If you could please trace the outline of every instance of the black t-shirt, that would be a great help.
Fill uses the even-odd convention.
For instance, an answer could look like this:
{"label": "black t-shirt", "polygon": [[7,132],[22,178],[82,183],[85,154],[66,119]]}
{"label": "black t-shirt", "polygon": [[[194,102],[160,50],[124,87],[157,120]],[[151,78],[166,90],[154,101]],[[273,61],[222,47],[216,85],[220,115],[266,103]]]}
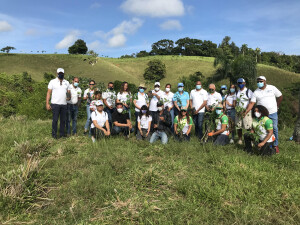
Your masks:
{"label": "black t-shirt", "polygon": [[112,122],[117,122],[123,124],[127,124],[127,120],[129,120],[129,113],[118,113],[116,110],[114,113],[113,111],[112,118]]}

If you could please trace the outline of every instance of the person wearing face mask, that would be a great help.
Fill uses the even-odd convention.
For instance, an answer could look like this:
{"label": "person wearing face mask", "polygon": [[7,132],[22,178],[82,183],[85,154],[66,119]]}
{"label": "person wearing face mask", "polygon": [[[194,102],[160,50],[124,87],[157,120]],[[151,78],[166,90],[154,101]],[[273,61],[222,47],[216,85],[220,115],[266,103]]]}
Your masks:
{"label": "person wearing face mask", "polygon": [[119,102],[120,103],[116,103],[116,110],[112,115],[113,128],[112,129],[112,135],[117,135],[121,133],[129,138],[130,133],[134,132],[134,128],[133,128],[129,117],[129,113],[125,111],[124,112],[124,107],[123,103]]}
{"label": "person wearing face mask", "polygon": [[[57,137],[57,130],[58,118],[60,118],[60,128],[59,133],[61,138],[65,136],[65,128],[67,109],[67,92],[69,87],[69,83],[68,81],[64,79],[64,69],[62,68],[58,68],[57,71],[57,78],[54,79],[50,81],[48,85],[48,89],[46,99],[46,109],[50,111],[51,109],[53,114],[52,125],[52,137],[56,139]],[[51,105],[49,104],[50,98],[51,96]]]}
{"label": "person wearing face mask", "polygon": [[224,114],[223,110],[223,106],[222,104],[218,104],[215,109],[215,111],[218,117],[217,118],[215,122],[216,124],[216,131],[213,131],[209,133],[208,134],[209,137],[213,137],[214,143],[214,145],[225,145],[229,144],[229,122],[228,117]]}
{"label": "person wearing face mask", "polygon": [[222,100],[223,102],[228,91],[227,90],[227,86],[226,85],[222,85],[221,88],[220,93],[222,97]]}
{"label": "person wearing face mask", "polygon": [[108,117],[110,128],[112,128],[112,115],[115,110],[116,94],[116,92],[114,90],[114,85],[111,81],[110,83],[109,81],[107,90],[102,94],[103,97],[103,101],[106,107],[105,107],[104,111],[107,112],[108,116]]}
{"label": "person wearing face mask", "polygon": [[269,114],[269,118],[273,121],[273,126],[274,134],[276,139],[274,143],[274,146],[276,150],[276,153],[279,153],[278,140],[278,115],[277,113],[283,98],[282,94],[275,86],[266,84],[266,78],[263,76],[259,76],[257,79],[257,84],[258,88],[254,91],[253,95],[245,113],[244,116],[253,108],[254,104],[261,105],[268,109]]}
{"label": "person wearing face mask", "polygon": [[243,108],[242,114],[236,114],[236,119],[235,123],[237,128],[238,135],[239,141],[238,139],[238,144],[242,145],[243,144],[242,139],[242,129],[250,130],[252,125],[252,118],[251,111],[248,112],[245,117],[242,116],[245,112],[250,102],[253,92],[249,89],[246,87],[246,83],[245,79],[241,78],[240,77],[237,81],[237,86],[238,84],[239,89],[236,96],[237,96],[237,103],[236,107]]}
{"label": "person wearing face mask", "polygon": [[[223,102],[223,106],[225,110],[226,108],[226,115],[232,119],[230,120],[234,123],[235,119],[235,115],[236,97],[236,86],[232,84],[231,86],[230,84],[229,94],[225,95],[224,101]],[[233,130],[231,131],[232,135],[232,139],[231,137],[230,142],[232,145],[234,142],[235,132],[234,125],[233,123]]]}
{"label": "person wearing face mask", "polygon": [[135,127],[135,133],[137,136],[138,128],[138,124],[137,120],[142,106],[146,105],[148,108],[149,104],[149,99],[147,94],[145,93],[146,87],[144,83],[139,84],[138,93],[135,93],[133,97],[133,101],[135,108],[135,116],[136,120]]}
{"label": "person wearing face mask", "polygon": [[[254,116],[251,133],[258,133],[255,135],[259,135],[259,143],[255,143],[258,151],[257,153],[260,155],[272,155],[276,153],[276,151],[274,147],[273,147],[275,139],[275,137],[273,133],[273,122],[272,120],[268,118],[269,113],[266,107],[260,105],[256,105],[258,106],[255,106],[253,112],[254,112]],[[245,151],[249,152],[250,153],[254,153],[251,142],[255,142],[255,140],[252,135],[246,134],[244,135],[245,145]]]}
{"label": "person wearing face mask", "polygon": [[[158,113],[157,106],[157,102],[160,101],[163,96],[163,91],[160,90],[160,82],[155,82],[154,86],[154,90],[150,91],[152,92],[148,94],[152,96],[150,103],[149,110],[152,117],[152,118]],[[152,124],[152,130],[153,128],[153,122]]]}
{"label": "person wearing face mask", "polygon": [[145,140],[150,141],[150,136],[151,138],[150,132],[151,128],[152,116],[151,116],[147,106],[145,105],[143,105],[140,110],[137,120],[138,126],[138,131],[136,136],[137,138],[137,140]]}
{"label": "person wearing face mask", "polygon": [[190,117],[188,113],[186,108],[182,108],[179,114],[179,115],[176,116],[174,120],[174,126],[175,140],[180,141],[190,141],[190,135],[192,128],[193,122],[192,117]]}
{"label": "person wearing face mask", "polygon": [[84,134],[87,134],[88,130],[90,129],[91,119],[90,120],[91,116],[90,105],[94,98],[94,92],[98,90],[95,87],[96,84],[94,80],[90,80],[89,84],[89,88],[84,91],[83,99],[87,101],[86,104],[87,119],[86,122],[84,129]]}
{"label": "person wearing face mask", "polygon": [[78,107],[79,107],[81,100],[82,91],[79,86],[79,79],[78,77],[74,77],[72,82],[72,86],[71,84],[68,89],[68,93],[70,97],[69,101],[67,101],[67,119],[66,123],[67,133],[69,135],[71,135],[71,130],[70,125],[72,119],[72,127],[73,135],[76,135],[77,133],[77,127],[76,129],[77,123]]}
{"label": "person wearing face mask", "polygon": [[175,106],[174,111],[174,116],[176,117],[178,115],[182,108],[188,109],[189,105],[189,96],[188,92],[184,91],[184,84],[182,83],[178,83],[178,91],[174,94],[173,98],[174,106]]}
{"label": "person wearing face mask", "polygon": [[210,84],[209,87],[209,91],[208,96],[207,103],[205,107],[207,112],[211,112],[215,109],[213,108],[220,103],[222,103],[222,98],[221,94],[215,91],[216,88],[214,84]]}
{"label": "person wearing face mask", "polygon": [[131,115],[130,106],[132,102],[132,96],[130,91],[129,88],[128,82],[123,82],[120,89],[120,93],[119,91],[117,95],[116,103],[123,103],[124,110],[126,110],[129,114],[129,118],[131,118]]}
{"label": "person wearing face mask", "polygon": [[164,107],[166,111],[167,109],[170,113],[171,117],[171,123],[172,123],[171,127],[171,131],[173,132],[173,128],[174,114],[174,105],[173,101],[174,93],[171,92],[171,84],[167,83],[165,87],[165,91],[163,95]]}
{"label": "person wearing face mask", "polygon": [[164,105],[163,102],[159,101],[157,104],[158,112],[159,113],[155,114],[152,120],[152,122],[154,125],[154,131],[150,139],[150,143],[154,143],[156,140],[161,139],[161,143],[163,144],[167,144],[168,140],[168,134],[171,134],[171,130],[170,130],[172,122],[170,112],[166,109],[164,109]]}
{"label": "person wearing face mask", "polygon": [[197,137],[201,140],[203,136],[203,123],[205,111],[205,107],[207,103],[208,95],[207,91],[202,88],[201,81],[197,81],[196,84],[195,89],[191,91],[190,96],[190,107],[192,108],[193,114],[193,121],[195,125],[195,133]]}

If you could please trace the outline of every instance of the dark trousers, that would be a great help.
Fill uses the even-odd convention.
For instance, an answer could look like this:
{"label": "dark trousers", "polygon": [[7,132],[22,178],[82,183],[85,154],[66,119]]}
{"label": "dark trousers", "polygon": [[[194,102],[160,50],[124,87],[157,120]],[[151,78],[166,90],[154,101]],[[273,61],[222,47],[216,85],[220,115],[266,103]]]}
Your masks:
{"label": "dark trousers", "polygon": [[[91,131],[92,136],[96,139],[101,139],[106,137],[103,131],[95,127],[90,129]],[[106,130],[107,130],[106,127],[102,127]]]}
{"label": "dark trousers", "polygon": [[137,135],[138,128],[138,124],[137,119],[139,115],[139,114],[140,113],[135,111],[135,135]]}
{"label": "dark trousers", "polygon": [[53,138],[57,138],[57,130],[58,118],[60,118],[60,131],[59,129],[60,137],[66,136],[65,135],[65,129],[66,119],[67,109],[67,105],[65,105],[51,104],[52,111],[53,115],[52,126],[52,136]]}
{"label": "dark trousers", "polygon": [[115,110],[115,108],[111,109],[106,107],[104,110],[108,115],[108,119],[110,128],[111,131],[112,129],[112,115]]}
{"label": "dark trousers", "polygon": [[154,132],[154,118],[155,118],[158,113],[159,115],[159,112],[157,111],[150,111],[150,115],[152,116],[151,129],[151,130],[149,131]]}
{"label": "dark trousers", "polygon": [[180,142],[185,141],[190,141],[190,133],[189,135],[183,134],[176,134],[178,135],[174,134],[175,140]]}
{"label": "dark trousers", "polygon": [[137,133],[137,137],[136,135],[138,141],[139,140],[145,140],[150,141],[151,136],[151,132],[150,131],[147,137],[146,136],[146,135],[148,131],[148,129],[143,129],[142,127],[141,131],[142,129],[142,134],[138,129]]}
{"label": "dark trousers", "polygon": [[67,134],[71,134],[71,129],[70,124],[72,120],[72,128],[73,134],[76,134],[77,132],[77,121],[78,109],[78,105],[76,104],[67,104],[67,113],[66,122]]}
{"label": "dark trousers", "polygon": [[223,146],[229,144],[229,137],[228,135],[220,134],[219,134],[214,141],[214,145],[221,145]]}
{"label": "dark trousers", "polygon": [[[127,136],[129,133],[129,127],[125,127],[113,126],[112,131],[112,135],[117,135],[121,133],[125,136]],[[134,128],[131,128],[130,131],[130,133],[133,133],[134,132]]]}
{"label": "dark trousers", "polygon": [[196,136],[200,139],[202,139],[203,135],[203,125],[204,117],[204,113],[199,113],[195,115],[193,115],[193,121],[195,125],[195,132]]}
{"label": "dark trousers", "polygon": [[255,154],[259,155],[270,156],[276,153],[276,151],[274,147],[274,142],[267,142],[264,146],[259,149],[257,148],[253,148],[251,143],[253,140],[249,134],[245,134],[244,136],[245,146],[245,151],[249,152],[247,153]]}

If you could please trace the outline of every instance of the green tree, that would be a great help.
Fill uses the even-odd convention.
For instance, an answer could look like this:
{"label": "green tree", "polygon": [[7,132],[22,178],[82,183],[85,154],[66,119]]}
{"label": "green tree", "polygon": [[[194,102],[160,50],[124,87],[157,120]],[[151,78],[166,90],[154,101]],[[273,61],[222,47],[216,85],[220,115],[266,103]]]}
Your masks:
{"label": "green tree", "polygon": [[70,46],[68,50],[69,54],[86,54],[88,50],[87,45],[86,47],[86,42],[82,41],[84,40],[79,39],[71,46]]}
{"label": "green tree", "polygon": [[164,63],[160,60],[152,60],[147,63],[148,67],[146,68],[143,77],[144,75],[145,80],[152,81],[159,81],[164,78],[165,78],[166,72],[166,67]]}
{"label": "green tree", "polygon": [[243,56],[247,54],[248,50],[248,45],[247,44],[243,44],[240,49],[241,52]]}
{"label": "green tree", "polygon": [[180,83],[181,81],[184,85],[185,90],[189,92],[193,89],[195,88],[195,84],[197,81],[201,81],[202,83],[202,87],[205,83],[204,78],[205,80],[205,78],[202,73],[203,72],[197,71],[194,73],[189,75],[188,77],[184,76],[180,78]]}
{"label": "green tree", "polygon": [[261,54],[260,56],[261,50],[261,49],[257,47],[255,50],[255,53],[256,63],[260,62]]}
{"label": "green tree", "polygon": [[297,143],[300,144],[300,88],[299,90],[299,106],[298,115],[298,119],[296,123],[293,136],[293,140]]}
{"label": "green tree", "polygon": [[164,40],[161,40],[152,44],[152,49],[151,54],[154,55],[171,55],[173,51],[174,46],[174,42],[172,40],[166,39],[162,39]]}
{"label": "green tree", "polygon": [[15,50],[15,47],[9,46],[7,46],[1,49],[2,52],[6,52],[8,55],[11,50]]}
{"label": "green tree", "polygon": [[257,72],[255,58],[250,56],[245,56],[239,55],[232,63],[232,73],[230,81],[231,83],[235,83],[236,81],[239,77],[243,77],[247,82],[250,86],[254,87],[257,76]]}
{"label": "green tree", "polygon": [[90,50],[86,53],[89,55],[90,55],[94,57],[98,57],[99,54],[97,53],[93,50]]}
{"label": "green tree", "polygon": [[150,55],[150,53],[145,50],[141,51],[136,54],[136,57],[146,57]]}

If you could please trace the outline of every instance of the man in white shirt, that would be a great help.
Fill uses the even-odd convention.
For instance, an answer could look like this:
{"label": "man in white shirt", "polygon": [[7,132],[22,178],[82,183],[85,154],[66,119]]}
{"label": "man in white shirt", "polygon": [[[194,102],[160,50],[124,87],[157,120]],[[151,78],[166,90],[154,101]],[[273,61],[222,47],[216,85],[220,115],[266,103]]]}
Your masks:
{"label": "man in white shirt", "polygon": [[163,98],[164,108],[168,110],[170,113],[172,122],[171,126],[171,130],[173,133],[174,116],[174,105],[173,100],[174,94],[175,93],[171,92],[171,84],[167,83],[169,84],[166,84],[165,88],[165,92],[163,94]]}
{"label": "man in white shirt", "polygon": [[[64,79],[64,69],[62,68],[58,68],[57,71],[57,75],[58,77],[50,81],[48,85],[48,89],[46,99],[46,109],[53,112],[52,129],[52,137],[56,139],[57,137],[57,127],[58,119],[60,116],[60,127],[59,134],[60,132],[60,137],[64,137],[65,135],[65,127],[67,108],[67,91],[69,87],[69,82]],[[49,104],[50,98],[51,96],[51,104]]]}
{"label": "man in white shirt", "polygon": [[209,87],[209,91],[208,96],[207,103],[205,107],[208,112],[214,111],[213,110],[215,107],[217,105],[221,103],[222,103],[222,98],[221,94],[215,91],[216,88],[214,84],[210,84]]}
{"label": "man in white shirt", "polygon": [[190,107],[192,108],[193,116],[193,121],[195,125],[195,133],[197,137],[201,140],[203,135],[203,123],[205,112],[205,107],[207,103],[208,95],[207,91],[202,88],[201,81],[197,81],[196,84],[196,88],[191,91],[190,96]]}
{"label": "man in white shirt", "polygon": [[109,82],[108,85],[108,89],[104,92],[102,93],[103,99],[103,101],[106,107],[104,110],[108,115],[109,125],[111,129],[112,127],[112,115],[115,110],[116,96],[116,92],[114,90],[114,84],[111,82]]}
{"label": "man in white shirt", "polygon": [[137,134],[138,126],[138,121],[137,123],[138,116],[142,106],[145,105],[148,107],[149,105],[149,100],[148,96],[145,92],[146,88],[146,85],[143,83],[139,84],[138,93],[135,93],[133,97],[133,103],[135,107],[135,116],[136,120],[135,129],[135,134]]}
{"label": "man in white shirt", "polygon": [[153,118],[155,113],[156,114],[158,109],[157,106],[158,101],[160,101],[163,96],[164,92],[160,90],[160,82],[155,82],[154,86],[154,90],[151,91],[150,95],[152,95],[152,98],[150,102],[149,110],[152,116]]}
{"label": "man in white shirt", "polygon": [[77,127],[76,129],[77,123],[78,107],[79,107],[81,99],[82,91],[78,86],[79,84],[79,79],[78,77],[74,77],[72,83],[69,87],[68,90],[68,94],[70,99],[67,102],[67,119],[66,123],[67,133],[69,135],[71,134],[70,123],[72,119],[72,127],[73,135],[76,135],[77,133]]}
{"label": "man in white shirt", "polygon": [[266,78],[263,76],[259,76],[257,79],[257,84],[258,88],[254,91],[251,101],[248,106],[246,112],[246,114],[253,108],[254,104],[261,105],[267,108],[269,112],[269,116],[268,116],[273,122],[273,128],[274,134],[276,139],[274,143],[274,146],[276,150],[276,153],[279,153],[278,142],[278,114],[277,112],[279,108],[283,98],[282,94],[275,86],[266,84]]}

